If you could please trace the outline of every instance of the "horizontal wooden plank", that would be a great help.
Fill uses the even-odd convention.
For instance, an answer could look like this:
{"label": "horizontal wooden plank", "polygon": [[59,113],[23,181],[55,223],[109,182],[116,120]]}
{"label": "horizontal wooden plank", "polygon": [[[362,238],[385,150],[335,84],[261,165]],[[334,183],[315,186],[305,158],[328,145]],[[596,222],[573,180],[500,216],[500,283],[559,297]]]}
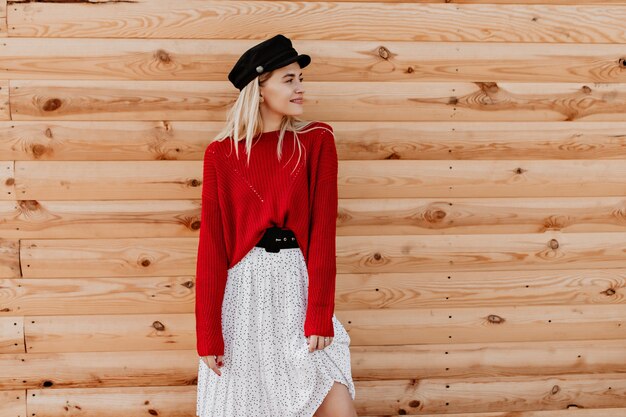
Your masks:
{"label": "horizontal wooden plank", "polygon": [[[626,328],[620,324],[626,311],[626,305],[615,305],[517,306],[484,306],[472,308],[462,308],[367,310],[338,310],[335,314],[349,333],[352,346],[424,344],[446,344],[539,341],[598,340],[626,339]],[[26,316],[24,320],[26,349],[28,353],[144,350],[175,350],[194,349],[196,342],[195,317],[193,313],[170,314],[157,313],[153,314],[128,314],[40,316]]]}
{"label": "horizontal wooden plank", "polygon": [[[306,81],[456,81],[565,82],[625,82],[622,44],[594,44],[489,42],[429,41],[386,41],[383,46],[379,41],[356,39],[348,41],[318,40],[298,40],[298,49],[311,54],[313,64],[305,69]],[[86,80],[179,80],[225,81],[230,71],[242,52],[252,46],[251,40],[223,39],[218,40],[75,38],[7,38],[0,46],[0,66],[4,77],[13,80],[23,79]]]}
{"label": "horizontal wooden plank", "polygon": [[59,314],[105,314],[113,311],[119,314],[152,313],[186,313],[194,311],[195,289],[195,276],[168,276],[166,277],[81,278],[57,279],[53,278],[43,279],[0,279],[0,289],[4,291],[4,295],[0,300],[0,316],[25,315],[29,316]]}
{"label": "horizontal wooden plank", "polygon": [[[547,231],[543,233],[531,234],[435,235],[391,236],[337,236],[337,271],[344,273],[409,272],[499,271],[506,270],[548,270],[590,268],[606,269],[623,267],[626,255],[626,237],[621,233],[566,233]],[[25,277],[28,269],[23,268]]]}
{"label": "horizontal wooden plank", "polygon": [[518,376],[550,376],[595,373],[622,373],[626,367],[623,358],[626,347],[626,339],[611,340],[539,341],[460,343],[376,346],[350,346],[353,378],[357,380],[389,380],[405,378],[416,378],[420,380],[439,378],[467,379],[472,378],[500,378]]}
{"label": "horizontal wooden plank", "polygon": [[[305,118],[310,120],[375,121],[515,121],[625,121],[626,99],[626,83],[514,83],[487,81],[470,82],[311,82],[305,97]],[[102,80],[11,80],[10,93],[10,119],[16,120],[224,120],[227,109],[235,102],[238,91],[227,81],[124,81]]]}
{"label": "horizontal wooden plank", "polygon": [[456,380],[452,378],[425,380],[414,379],[405,381],[363,381],[356,386],[358,399],[367,399],[365,408],[357,402],[360,415],[393,414],[403,415],[433,413],[463,413],[467,416],[474,412],[498,411],[505,407],[510,415],[519,411],[554,410],[562,410],[570,407],[589,408],[622,407],[626,406],[626,401],[622,395],[607,395],[607,392],[622,392],[625,388],[624,376],[619,374],[605,374],[601,375],[574,375],[558,377],[521,377],[489,379],[476,379]]}
{"label": "horizontal wooden plank", "polygon": [[[336,279],[335,310],[438,308],[523,305],[612,304],[626,303],[626,269],[608,269],[528,270],[521,268],[517,270],[491,271],[448,271],[389,273],[352,273],[338,274]],[[23,288],[29,280],[21,279]]]}
{"label": "horizontal wooden plank", "polygon": [[24,337],[24,317],[13,315],[15,316],[3,317],[0,316],[0,353],[20,353],[25,352]]}
{"label": "horizontal wooden plank", "polygon": [[[486,197],[490,198],[519,197],[594,197],[623,196],[626,192],[626,165],[620,160],[529,160],[469,161],[420,161],[387,160],[383,161],[339,161],[338,188],[339,197],[344,199],[429,197],[436,198]],[[203,161],[15,161],[15,175],[11,180],[12,194],[0,195],[0,200],[113,200],[200,199]]]}
{"label": "horizontal wooden plank", "polygon": [[[618,394],[606,395],[608,391],[619,393],[626,389],[626,378],[621,374],[609,374],[534,378],[530,377],[498,379],[462,380],[447,379],[427,380],[366,381],[356,383],[356,407],[359,415],[400,415],[454,412],[461,413],[496,411],[502,409],[504,403],[509,412],[548,410],[560,410],[577,407],[586,409],[620,407],[626,406],[625,397]],[[66,408],[72,408],[79,405],[82,413],[103,417],[125,415],[143,415],[192,416],[195,409],[196,386],[180,386],[176,387],[138,387],[51,389],[29,390],[28,411],[52,417],[67,415]],[[560,414],[527,414],[531,416],[560,416]],[[572,416],[578,414],[571,411]]]}
{"label": "horizontal wooden plank", "polygon": [[579,121],[507,122],[443,121],[439,122],[421,121],[415,122],[361,121],[355,122],[333,120],[329,122],[333,127],[339,160],[439,160],[532,159],[626,159],[626,123],[618,121],[608,123]]}
{"label": "horizontal wooden plank", "polygon": [[[13,2],[7,13],[8,33],[10,37],[121,38],[161,38],[264,39],[276,33],[284,33],[294,40],[319,38],[339,40],[368,39],[376,40],[506,42],[626,43],[621,23],[626,19],[626,7],[622,4],[583,5],[575,4],[544,5],[504,4],[445,4],[401,2],[393,1],[393,8],[385,1],[369,2],[365,8],[359,2],[345,2],[235,1],[229,0],[207,2],[200,0],[135,2],[104,1],[94,2]],[[598,16],[602,16],[602,24],[598,26]],[[271,32],[267,26],[268,21],[272,21]]]}
{"label": "horizontal wooden plank", "polygon": [[197,391],[196,385],[183,385],[179,386],[133,387],[99,388],[47,389],[28,390],[28,412],[36,416],[57,417],[80,414],[100,417],[145,416],[190,417],[195,416],[195,406]]}
{"label": "horizontal wooden plank", "polygon": [[[626,345],[626,340],[585,340],[579,341],[505,342],[453,344],[432,344],[389,346],[351,346],[351,368],[354,381],[368,381],[419,378],[420,380],[438,378],[488,378],[520,376],[551,376],[581,374],[624,373],[626,366],[622,360]],[[103,352],[77,352],[0,354],[0,389],[10,389],[108,387],[196,384],[197,380],[198,356],[194,348],[186,350],[159,350]],[[19,381],[15,377],[15,372],[19,368]]]}
{"label": "horizontal wooden plank", "polygon": [[460,308],[368,310],[337,311],[336,314],[349,333],[353,345],[389,345],[447,343],[477,343],[563,340],[601,340],[626,339],[626,329],[621,324],[626,305],[517,306],[484,306],[473,308]]}
{"label": "horizontal wooden plank", "polygon": [[[454,197],[560,197],[623,196],[626,192],[626,164],[619,160],[588,161],[584,160],[531,160],[467,161],[418,161],[387,160],[383,161],[339,161],[338,190],[340,198],[394,198],[427,197],[447,198]],[[17,187],[20,187],[20,168],[29,162],[16,162]],[[32,167],[29,172],[37,169]]]}
{"label": "horizontal wooden plank", "polygon": [[[498,160],[515,158],[519,160],[546,159],[626,159],[626,122],[586,122],[582,121],[554,122],[440,122],[332,121],[339,160],[477,160],[493,159]],[[7,160],[82,161],[202,160],[205,148],[224,125],[222,121],[0,121],[0,155]]]}
{"label": "horizontal wooden plank", "polygon": [[207,120],[223,120],[226,108],[234,102],[237,90],[225,82],[211,81],[160,81],[38,80],[11,80],[11,120],[41,120],[45,119],[70,120],[178,120],[186,121]]}
{"label": "horizontal wooden plank", "polygon": [[200,224],[201,199],[189,199],[187,200],[158,200],[64,201],[34,200],[0,201],[0,218],[5,219],[0,224],[0,234],[10,239],[27,238],[57,238],[128,237],[197,237]]}
{"label": "horizontal wooden plank", "polygon": [[33,240],[22,240],[20,254],[23,276],[29,278],[111,277],[134,276],[168,276],[195,275],[195,266],[198,242],[196,238],[172,238],[163,238],[97,239],[93,240],[77,239]]}
{"label": "horizontal wooden plank", "polygon": [[[362,199],[340,198],[338,204],[337,235],[345,236],[354,235],[370,236],[401,235],[482,234],[497,233],[539,233],[547,231],[585,232],[623,231],[626,225],[621,214],[626,208],[623,197],[545,197],[491,198],[487,197],[473,198],[406,198]],[[7,231],[8,235],[19,234],[12,231]]]}
{"label": "horizontal wooden plank", "polygon": [[104,315],[56,316],[25,316],[25,340],[27,353],[70,352],[110,352],[114,351],[177,350],[192,349],[196,346],[195,323],[195,314],[176,314],[157,313],[153,314]]}
{"label": "horizontal wooden plank", "polygon": [[196,384],[199,358],[194,348],[188,350],[148,351],[92,352],[56,353],[0,354],[0,389],[6,390],[48,388],[53,389],[66,388],[152,386],[171,386]]}
{"label": "horizontal wooden plank", "polygon": [[20,200],[54,199],[66,200],[71,196],[83,195],[81,199],[106,200],[129,199],[169,199],[200,198],[202,181],[202,161],[119,161],[115,162],[95,161],[74,161],[70,162],[54,161],[17,161],[15,169],[15,193]]}
{"label": "horizontal wooden plank", "polygon": [[[0,154],[5,160],[66,161],[126,160],[133,161],[188,160],[202,160],[206,148],[213,138],[223,126],[224,122],[210,121],[115,121],[16,121],[0,122]],[[622,128],[626,131],[626,122]]]}
{"label": "horizontal wooden plank", "polygon": [[[550,197],[520,198],[456,198],[338,199],[337,236],[358,235],[362,236],[508,233],[538,233],[550,230],[568,232],[624,232],[626,225],[620,213],[626,210],[625,203],[622,197]],[[36,200],[0,201],[0,217],[6,220],[0,224],[0,233],[6,238],[14,239],[35,238],[67,238],[198,237],[201,199],[182,200],[76,200],[72,201]]]}
{"label": "horizontal wooden plank", "polygon": [[[543,233],[523,234],[373,236],[337,236],[337,273],[424,272],[494,271],[537,270],[606,269],[623,268],[626,250],[626,239],[621,232],[575,233],[547,232]],[[51,278],[194,275],[198,243],[196,238],[130,238],[124,239],[27,239],[21,241],[20,262],[23,278]]]}
{"label": "horizontal wooden plank", "polygon": [[17,240],[0,238],[0,278],[19,278],[21,275],[21,268],[19,264],[19,241]]}

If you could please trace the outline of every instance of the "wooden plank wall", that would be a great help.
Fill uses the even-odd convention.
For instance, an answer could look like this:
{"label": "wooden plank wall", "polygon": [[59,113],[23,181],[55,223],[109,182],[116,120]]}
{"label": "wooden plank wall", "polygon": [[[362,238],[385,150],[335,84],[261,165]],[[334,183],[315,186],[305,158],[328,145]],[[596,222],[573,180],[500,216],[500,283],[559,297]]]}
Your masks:
{"label": "wooden plank wall", "polygon": [[280,32],[314,60],[306,70],[306,119],[327,121],[334,126],[340,159],[339,183],[337,315],[350,333],[359,416],[419,415],[497,417],[626,416],[626,36],[626,1],[596,0],[328,1],[81,0],[77,1],[11,0],[2,4],[0,63],[0,416],[194,416],[197,362],[193,309],[195,260],[199,225],[202,154],[237,94],[225,76],[244,49]]}

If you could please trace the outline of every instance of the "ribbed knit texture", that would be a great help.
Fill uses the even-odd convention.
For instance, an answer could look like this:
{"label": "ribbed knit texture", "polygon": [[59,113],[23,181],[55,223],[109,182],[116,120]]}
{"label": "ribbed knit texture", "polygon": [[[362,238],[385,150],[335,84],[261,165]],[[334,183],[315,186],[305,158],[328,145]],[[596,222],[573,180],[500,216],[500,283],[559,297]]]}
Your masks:
{"label": "ribbed knit texture", "polygon": [[[306,261],[309,279],[308,301],[303,331],[305,335],[334,336],[332,318],[334,311],[336,272],[336,222],[338,207],[337,181],[338,161],[333,133],[319,128],[297,135],[304,149],[297,165],[299,154],[291,132],[285,132],[281,162],[277,158],[278,131],[263,133],[253,144],[250,156],[250,167],[246,166],[246,155],[243,140],[239,144],[239,161],[230,138],[212,142],[206,149],[204,156],[202,194],[201,223],[197,258],[195,311],[196,317],[197,351],[200,356],[224,355],[221,313],[228,272],[250,251],[261,238],[266,228],[274,226],[291,229],[294,233]],[[324,126],[332,131],[332,127],[326,123],[314,122],[312,126]]]}

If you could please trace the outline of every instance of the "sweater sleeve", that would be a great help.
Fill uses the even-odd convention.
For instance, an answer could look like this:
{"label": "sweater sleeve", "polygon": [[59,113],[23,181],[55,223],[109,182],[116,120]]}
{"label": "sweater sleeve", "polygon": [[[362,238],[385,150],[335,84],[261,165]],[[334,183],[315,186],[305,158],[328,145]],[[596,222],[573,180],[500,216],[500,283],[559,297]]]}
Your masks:
{"label": "sweater sleeve", "polygon": [[323,130],[314,176],[311,205],[308,256],[307,266],[309,279],[308,300],[304,329],[306,338],[311,335],[328,336],[334,336],[332,317],[334,313],[336,272],[336,221],[338,209],[338,186],[337,182],[338,166],[338,158],[333,134]]}
{"label": "sweater sleeve", "polygon": [[198,356],[224,355],[224,347],[221,318],[221,312],[227,277],[227,258],[225,245],[223,239],[223,230],[219,206],[216,161],[214,150],[209,144],[204,156],[201,213],[201,219],[196,269],[196,294],[195,305],[197,350]]}

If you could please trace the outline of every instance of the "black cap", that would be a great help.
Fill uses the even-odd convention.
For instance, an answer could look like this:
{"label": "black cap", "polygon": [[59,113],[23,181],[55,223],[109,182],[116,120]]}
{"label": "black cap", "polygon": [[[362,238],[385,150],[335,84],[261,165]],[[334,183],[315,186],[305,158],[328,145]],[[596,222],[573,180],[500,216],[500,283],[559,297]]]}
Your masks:
{"label": "black cap", "polygon": [[302,69],[311,63],[311,56],[304,54],[298,54],[287,37],[279,34],[254,46],[245,52],[238,60],[230,72],[228,77],[232,84],[241,91],[246,85],[262,73],[269,72],[297,61]]}

